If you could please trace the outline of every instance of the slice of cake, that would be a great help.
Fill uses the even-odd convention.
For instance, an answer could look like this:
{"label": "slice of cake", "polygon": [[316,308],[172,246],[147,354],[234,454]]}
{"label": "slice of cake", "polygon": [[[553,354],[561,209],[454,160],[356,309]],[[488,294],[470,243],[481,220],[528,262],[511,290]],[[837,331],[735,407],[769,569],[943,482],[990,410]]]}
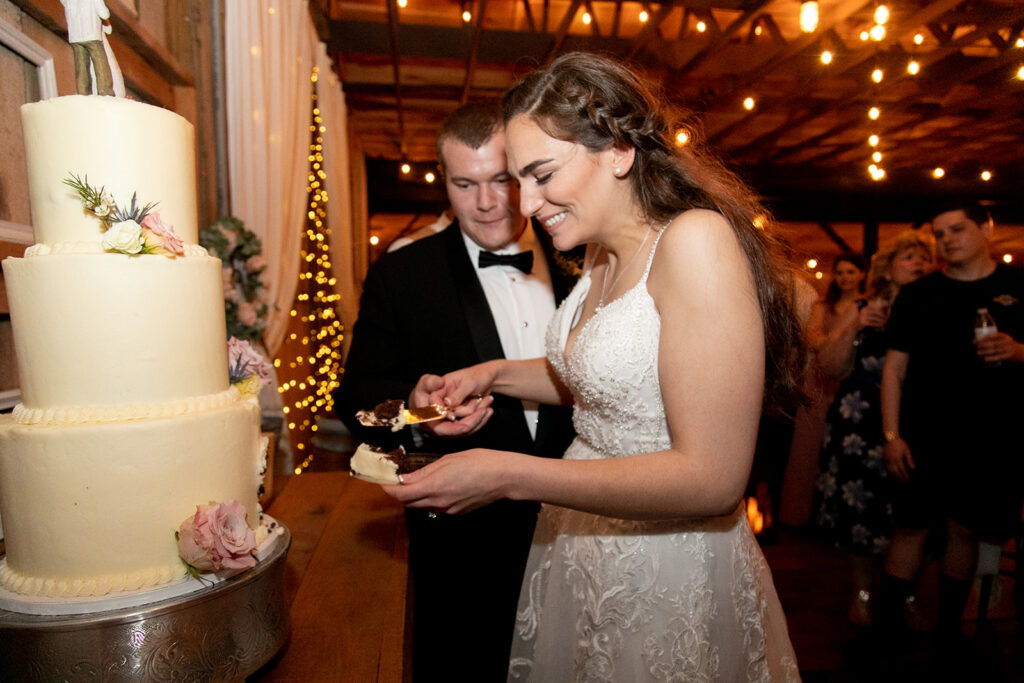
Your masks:
{"label": "slice of cake", "polygon": [[406,453],[403,447],[399,446],[396,450],[388,452],[380,448],[363,443],[361,443],[351,458],[350,469],[353,475],[357,475],[363,478],[379,482],[399,484],[398,474],[403,473],[402,465],[406,458]]}
{"label": "slice of cake", "polygon": [[450,412],[446,407],[439,404],[432,404],[422,407],[405,409],[404,401],[398,399],[392,399],[377,405],[372,411],[362,410],[356,413],[357,420],[364,426],[374,427],[383,426],[389,427],[394,431],[398,431],[408,424],[413,424],[445,418]]}

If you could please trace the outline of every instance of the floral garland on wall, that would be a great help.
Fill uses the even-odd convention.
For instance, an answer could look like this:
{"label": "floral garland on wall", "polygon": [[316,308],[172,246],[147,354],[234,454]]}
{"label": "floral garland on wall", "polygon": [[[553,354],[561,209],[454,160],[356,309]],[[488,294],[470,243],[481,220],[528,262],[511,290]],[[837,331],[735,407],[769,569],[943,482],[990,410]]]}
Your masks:
{"label": "floral garland on wall", "polygon": [[266,263],[261,255],[262,247],[260,239],[239,220],[231,217],[224,217],[199,232],[199,244],[222,261],[222,269],[227,329],[228,336],[251,341],[259,341],[266,328],[270,307],[269,292],[262,278]]}

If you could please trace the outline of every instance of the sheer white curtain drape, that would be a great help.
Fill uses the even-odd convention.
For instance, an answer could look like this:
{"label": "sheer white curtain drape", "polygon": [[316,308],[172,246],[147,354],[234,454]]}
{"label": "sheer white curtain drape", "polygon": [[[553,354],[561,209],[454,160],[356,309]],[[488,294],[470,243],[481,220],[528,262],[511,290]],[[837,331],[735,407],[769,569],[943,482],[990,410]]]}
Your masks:
{"label": "sheer white curtain drape", "polygon": [[228,162],[232,213],[261,238],[267,266],[266,279],[273,305],[263,340],[272,357],[283,342],[296,289],[301,246],[305,220],[311,113],[311,71],[316,60],[318,39],[305,0],[225,0],[225,59],[228,130]]}

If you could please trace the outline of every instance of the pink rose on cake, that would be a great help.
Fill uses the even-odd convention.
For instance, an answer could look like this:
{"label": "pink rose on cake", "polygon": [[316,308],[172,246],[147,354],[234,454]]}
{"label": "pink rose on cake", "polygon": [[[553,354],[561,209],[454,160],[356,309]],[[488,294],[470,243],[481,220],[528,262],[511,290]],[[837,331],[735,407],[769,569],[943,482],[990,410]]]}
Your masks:
{"label": "pink rose on cake", "polygon": [[184,255],[183,241],[175,233],[173,227],[162,220],[158,212],[148,212],[140,224],[146,229],[146,245],[151,249],[150,253],[162,253],[167,256]]}
{"label": "pink rose on cake", "polygon": [[217,503],[211,501],[209,505],[197,505],[196,513],[182,522],[176,534],[179,555],[189,567],[199,572],[219,571],[225,569],[245,569],[255,565],[254,552],[256,548],[255,534],[246,523],[246,510],[238,501]]}
{"label": "pink rose on cake", "polygon": [[241,393],[254,395],[258,394],[264,385],[270,383],[271,365],[249,342],[232,337],[228,341],[229,380]]}

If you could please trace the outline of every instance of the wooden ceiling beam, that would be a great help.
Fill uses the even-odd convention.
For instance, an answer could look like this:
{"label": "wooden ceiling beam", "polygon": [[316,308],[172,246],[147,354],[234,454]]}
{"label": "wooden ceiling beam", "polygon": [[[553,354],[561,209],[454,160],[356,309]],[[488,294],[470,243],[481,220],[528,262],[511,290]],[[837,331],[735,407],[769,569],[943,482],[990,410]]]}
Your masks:
{"label": "wooden ceiling beam", "polygon": [[531,32],[537,32],[537,27],[534,18],[530,2],[530,0],[522,0],[522,4],[524,8],[524,12],[527,20],[527,24]]}
{"label": "wooden ceiling beam", "polygon": [[459,99],[460,105],[465,104],[468,100],[469,93],[474,79],[479,49],[483,31],[484,22],[488,0],[480,0],[476,20],[473,26],[470,51],[466,61],[465,73],[462,90]]}
{"label": "wooden ceiling beam", "polygon": [[627,60],[633,60],[639,52],[651,42],[655,33],[659,31],[662,24],[677,4],[674,0],[662,3],[654,17],[650,17],[641,30],[633,39],[624,57]]}
{"label": "wooden ceiling beam", "polygon": [[720,51],[747,22],[753,22],[764,15],[764,7],[770,0],[756,0],[753,4],[739,17],[732,22],[723,30],[706,46],[696,53],[677,68],[671,71],[666,82],[667,87],[669,84],[668,79],[678,79],[693,70],[707,59]]}
{"label": "wooden ceiling beam", "polygon": [[388,20],[388,33],[394,81],[394,94],[398,119],[398,146],[401,157],[405,157],[407,150],[407,145],[405,133],[404,112],[402,101],[400,66],[400,55],[398,39],[398,11],[396,0],[386,0]]}
{"label": "wooden ceiling beam", "polygon": [[557,54],[565,40],[569,29],[580,6],[582,0],[573,0],[564,15],[551,45],[543,59],[543,64],[549,64]]}

